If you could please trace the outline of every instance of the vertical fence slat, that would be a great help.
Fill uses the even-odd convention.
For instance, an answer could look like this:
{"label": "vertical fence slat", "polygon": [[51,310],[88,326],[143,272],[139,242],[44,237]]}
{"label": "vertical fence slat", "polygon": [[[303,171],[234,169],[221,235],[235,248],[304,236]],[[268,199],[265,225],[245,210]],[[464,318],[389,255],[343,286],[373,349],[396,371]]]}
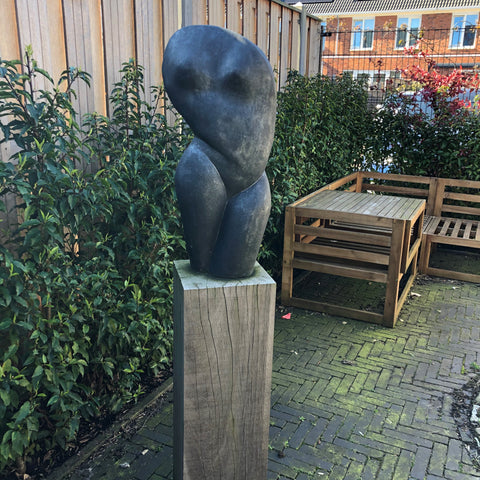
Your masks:
{"label": "vertical fence slat", "polygon": [[103,0],[103,17],[106,79],[107,83],[106,87],[109,94],[115,85],[121,78],[120,69],[122,68],[122,64],[135,56],[134,19],[133,11],[134,11],[132,0]]}
{"label": "vertical fence slat", "polygon": [[[19,47],[17,32],[18,27],[14,0],[5,0],[2,4],[2,11],[0,15],[0,38],[0,58],[7,60],[21,59],[20,45]],[[12,145],[9,143],[2,143],[0,146],[0,161],[6,162],[13,152],[11,151]],[[4,222],[8,219],[1,213],[0,217]],[[2,134],[0,132],[0,138],[2,138]],[[2,227],[2,223],[0,223],[0,227]]]}
{"label": "vertical fence slat", "polygon": [[291,61],[288,66],[288,70],[294,70],[299,71],[300,37],[300,18],[301,14],[295,11],[291,11],[291,36],[290,40],[291,56]]}
{"label": "vertical fence slat", "polygon": [[194,0],[193,5],[193,24],[200,25],[202,25],[206,24],[207,20],[207,0]]}
{"label": "vertical fence slat", "polygon": [[92,80],[91,89],[93,90],[94,110],[100,114],[105,115],[108,96],[106,89],[106,82],[104,64],[105,64],[104,55],[105,54],[102,42],[103,33],[102,20],[102,12],[100,3],[96,0],[88,0],[88,21],[90,29],[90,35],[87,39],[88,42],[86,51],[91,63],[91,69],[88,73],[92,74]]}
{"label": "vertical fence slat", "polygon": [[62,4],[62,0],[54,0],[45,3],[47,7],[45,16],[40,16],[40,25],[42,32],[42,39],[47,34],[51,58],[52,69],[50,73],[53,77],[56,80],[62,71],[65,70],[67,65],[66,60],[65,38],[63,26],[64,24]]}
{"label": "vertical fence slat", "polygon": [[[48,2],[37,0],[17,0],[18,24],[20,43],[20,48],[22,55],[27,45],[31,45],[33,49],[33,56],[41,67],[49,72],[54,79],[58,78],[60,74],[66,67],[66,61],[65,46],[63,38],[63,15],[60,1]],[[44,88],[48,86],[42,79],[38,78],[36,88]]]}
{"label": "vertical fence slat", "polygon": [[269,29],[270,21],[270,1],[261,0],[258,2],[257,23],[257,44],[269,59],[269,37],[270,27]]}
{"label": "vertical fence slat", "polygon": [[282,8],[279,4],[273,3],[271,5],[271,19],[270,42],[270,62],[275,71],[275,75],[277,80],[277,88],[279,88],[279,73],[281,68],[280,64],[281,52],[280,53],[281,45],[282,19]]}
{"label": "vertical fence slat", "polygon": [[319,60],[321,45],[321,38],[320,23],[308,17],[307,22],[308,27],[307,42],[307,69],[306,71],[309,76],[317,74],[319,71]]}
{"label": "vertical fence slat", "polygon": [[[164,0],[162,11],[163,27],[163,44],[165,48],[170,38],[181,26],[181,21],[182,13],[178,2],[175,2]],[[194,10],[193,14],[193,18],[194,24],[196,20],[195,11],[198,2],[194,2],[193,8]]]}
{"label": "vertical fence slat", "polygon": [[244,22],[243,35],[251,41],[257,45],[257,0],[244,0],[243,12],[244,16]]}
{"label": "vertical fence slat", "polygon": [[208,24],[224,28],[226,27],[226,23],[225,6],[224,0],[209,0],[208,7]]}
{"label": "vertical fence slat", "polygon": [[0,24],[0,57],[7,60],[19,59],[21,55],[19,46],[17,33],[18,29],[15,7],[15,0],[3,0],[1,5]]}
{"label": "vertical fence slat", "polygon": [[279,71],[279,81],[281,87],[286,81],[289,67],[291,64],[291,43],[292,21],[292,15],[291,10],[286,8],[282,8],[281,27],[281,49]]}
{"label": "vertical fence slat", "polygon": [[[6,0],[2,5],[2,11],[0,15],[0,53],[0,57],[6,60],[21,59],[20,47],[18,42],[17,27],[18,29],[14,0]],[[14,195],[5,195],[0,200],[4,202],[6,211],[0,211],[0,242],[5,243],[7,239],[6,235],[11,230],[16,227],[17,223],[16,203],[16,199]],[[11,142],[0,143],[0,161],[5,162],[9,161],[10,156],[14,153],[15,145]],[[3,118],[4,122],[10,120]],[[0,131],[0,139],[3,135]]]}
{"label": "vertical fence slat", "polygon": [[67,56],[67,63],[69,67],[77,67],[87,72],[92,76],[90,88],[80,83],[75,86],[77,97],[75,106],[80,115],[96,111],[104,116],[106,112],[105,79],[103,53],[103,48],[99,48],[102,44],[101,13],[98,2],[91,0],[84,2],[79,2],[75,0],[63,0],[64,9],[65,37]]}
{"label": "vertical fence slat", "polygon": [[242,23],[241,12],[242,0],[227,0],[227,27],[228,29],[240,34],[242,33]]}
{"label": "vertical fence slat", "polygon": [[[171,36],[181,27],[182,21],[182,15],[181,4],[167,0],[163,0],[162,16],[163,24],[163,44],[165,49]],[[192,4],[192,18],[193,24],[197,24],[198,20],[198,8],[204,1],[196,0]],[[166,111],[168,123],[173,124],[176,119],[171,111]],[[163,51],[162,53],[162,59],[163,57]]]}
{"label": "vertical fence slat", "polygon": [[137,63],[145,68],[144,73],[145,99],[148,103],[152,103],[154,99],[151,94],[150,87],[162,84],[161,69],[163,57],[163,30],[161,4],[156,0],[136,0],[135,9]]}

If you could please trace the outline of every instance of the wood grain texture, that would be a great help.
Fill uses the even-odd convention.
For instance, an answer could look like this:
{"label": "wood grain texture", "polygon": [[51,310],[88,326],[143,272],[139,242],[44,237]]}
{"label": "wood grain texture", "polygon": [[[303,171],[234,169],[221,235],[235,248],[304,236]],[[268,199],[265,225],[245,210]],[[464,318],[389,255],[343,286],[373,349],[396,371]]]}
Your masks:
{"label": "wood grain texture", "polygon": [[218,26],[226,29],[226,8],[224,0],[209,0],[208,7],[208,24]]}
{"label": "wood grain texture", "polygon": [[247,38],[254,43],[258,45],[257,34],[257,0],[244,0],[243,8],[244,14],[244,24],[243,35]]}
{"label": "wood grain texture", "polygon": [[270,51],[270,44],[269,40],[270,28],[270,6],[268,2],[260,1],[258,2],[257,23],[257,44],[269,59]]}
{"label": "wood grain texture", "polygon": [[242,2],[238,0],[227,0],[227,27],[228,29],[242,35],[243,28],[242,9]]}
{"label": "wood grain texture", "polygon": [[[333,189],[354,182],[353,189],[361,185],[362,172],[334,182],[286,207],[282,285],[282,301],[283,305],[303,306],[330,313],[336,310],[334,306],[326,302],[316,302],[303,298],[293,291],[293,269],[318,272],[376,282],[386,283],[386,296],[383,315],[372,315],[362,310],[337,306],[336,314],[378,323],[380,317],[384,326],[393,327],[416,273],[416,264],[421,241],[425,200],[337,190]],[[407,285],[400,292],[400,281],[403,277]]]}
{"label": "wood grain texture", "polygon": [[282,7],[275,3],[271,3],[270,18],[271,22],[270,27],[270,40],[269,59],[270,63],[274,69],[277,82],[277,87],[280,87],[279,78],[279,71],[281,67],[280,62],[281,39],[282,19]]}
{"label": "wood grain texture", "polygon": [[311,18],[307,18],[308,31],[307,38],[307,69],[306,71],[307,75],[316,75],[319,71],[319,61],[321,45],[320,27],[319,23]]}
{"label": "wood grain texture", "polygon": [[290,65],[292,60],[292,30],[293,28],[292,11],[282,7],[281,28],[281,40],[280,65],[279,77],[280,85],[282,85],[286,82]]}
{"label": "wood grain texture", "polygon": [[[63,16],[61,4],[59,0],[53,0],[49,2],[38,0],[17,0],[16,5],[19,45],[20,54],[23,55],[27,45],[31,45],[33,50],[33,57],[42,68],[49,72],[53,79],[57,80],[62,72],[66,67],[66,59],[64,42],[63,37]],[[52,88],[51,84],[42,77],[38,75],[35,79],[35,88]],[[57,27],[52,28],[53,24]]]}
{"label": "wood grain texture", "polygon": [[21,55],[18,38],[17,31],[18,30],[17,19],[15,8],[15,0],[2,0],[0,19],[0,32],[2,32],[0,36],[0,57],[4,59],[18,59]]}
{"label": "wood grain texture", "polygon": [[[134,6],[133,0],[102,0],[103,12],[103,32],[105,64],[106,92],[111,92],[115,84],[121,80],[121,75],[120,71],[123,63],[128,62],[130,58],[135,58],[136,53],[135,48],[135,29]],[[107,105],[108,111],[110,114],[110,109]]]}
{"label": "wood grain texture", "polygon": [[67,66],[76,67],[93,75],[90,87],[79,81],[75,87],[77,97],[72,100],[79,114],[79,118],[85,114],[95,111],[102,115],[106,115],[106,93],[103,48],[99,48],[102,43],[102,28],[101,7],[99,3],[94,0],[80,2],[73,0],[63,0],[65,41],[67,54]]}
{"label": "wood grain texture", "polygon": [[191,271],[188,261],[175,262],[174,354],[174,472],[176,479],[265,480],[267,469],[268,435],[270,414],[270,394],[273,342],[275,283],[257,263],[253,277],[236,281],[214,279]]}
{"label": "wood grain texture", "polygon": [[300,31],[300,20],[301,14],[295,11],[292,11],[291,30],[291,37],[290,41],[291,47],[291,60],[289,66],[289,70],[294,70],[299,71],[300,62],[299,58],[300,54],[300,42],[301,38]]}
{"label": "wood grain texture", "polygon": [[[207,24],[207,0],[193,0],[193,24],[203,25]],[[171,4],[171,1],[168,3]]]}
{"label": "wood grain texture", "polygon": [[144,66],[149,64],[149,68],[144,70],[145,100],[150,104],[154,105],[155,99],[149,87],[161,85],[162,81],[162,66],[164,46],[163,43],[163,27],[161,2],[154,0],[135,0],[135,7],[136,43],[136,59],[138,64]]}

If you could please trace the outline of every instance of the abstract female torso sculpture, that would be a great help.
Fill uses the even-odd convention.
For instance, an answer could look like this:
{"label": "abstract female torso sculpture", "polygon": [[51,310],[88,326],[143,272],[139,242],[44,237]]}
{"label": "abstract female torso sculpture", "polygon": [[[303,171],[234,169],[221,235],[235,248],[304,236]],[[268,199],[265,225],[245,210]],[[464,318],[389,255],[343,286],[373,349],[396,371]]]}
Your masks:
{"label": "abstract female torso sculpture", "polygon": [[214,26],[190,26],[177,31],[170,40],[165,51],[163,66],[163,76],[166,90],[173,104],[194,132],[195,138],[183,154],[176,171],[175,184],[191,266],[195,270],[226,278],[242,278],[252,274],[270,211],[270,191],[268,181],[264,172],[273,140],[276,104],[275,83],[271,66],[261,50],[248,40],[235,33]]}

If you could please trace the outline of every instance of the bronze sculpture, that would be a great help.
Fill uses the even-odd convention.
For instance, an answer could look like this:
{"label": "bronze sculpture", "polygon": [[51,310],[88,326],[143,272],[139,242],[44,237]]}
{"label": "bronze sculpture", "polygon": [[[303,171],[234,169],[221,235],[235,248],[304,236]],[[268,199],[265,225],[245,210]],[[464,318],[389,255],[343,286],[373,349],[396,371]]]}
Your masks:
{"label": "bronze sculpture", "polygon": [[264,171],[273,141],[276,103],[275,83],[272,68],[262,51],[248,40],[238,34],[218,27],[197,25],[183,28],[173,35],[166,48],[162,67],[165,88],[173,104],[194,132],[195,138],[183,154],[175,173],[175,184],[191,266],[195,270],[226,278],[242,278],[252,274],[270,211],[270,187]]}

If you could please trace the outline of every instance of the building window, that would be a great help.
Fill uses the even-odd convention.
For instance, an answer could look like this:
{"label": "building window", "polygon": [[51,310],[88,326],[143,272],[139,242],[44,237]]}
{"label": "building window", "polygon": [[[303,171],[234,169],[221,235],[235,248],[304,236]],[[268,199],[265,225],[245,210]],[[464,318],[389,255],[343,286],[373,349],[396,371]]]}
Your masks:
{"label": "building window", "polygon": [[454,15],[450,43],[450,48],[463,48],[474,47],[475,42],[476,30],[478,19],[478,14],[468,14],[464,15]]}
{"label": "building window", "polygon": [[373,41],[374,19],[363,19],[361,20],[354,20],[353,25],[352,45],[351,48],[355,50],[358,49],[371,49],[373,45]]}
{"label": "building window", "polygon": [[365,83],[370,90],[382,90],[391,85],[398,86],[401,82],[401,74],[397,70],[380,72],[373,70],[344,70],[341,75],[348,76],[354,79]]}
{"label": "building window", "polygon": [[409,18],[405,17],[401,18],[399,16],[397,24],[397,30],[396,41],[395,45],[397,49],[407,47],[413,46],[417,42],[420,28],[420,18]]}

